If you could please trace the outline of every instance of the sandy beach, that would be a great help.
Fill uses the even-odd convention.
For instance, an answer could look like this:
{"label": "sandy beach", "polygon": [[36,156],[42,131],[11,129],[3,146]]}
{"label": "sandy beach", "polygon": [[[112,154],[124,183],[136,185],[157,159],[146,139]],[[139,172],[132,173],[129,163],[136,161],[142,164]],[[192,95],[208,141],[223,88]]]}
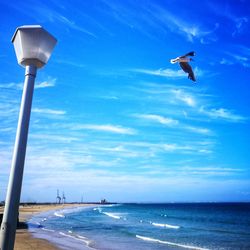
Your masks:
{"label": "sandy beach", "polygon": [[[26,228],[20,228],[22,229],[17,229],[14,249],[17,250],[34,250],[32,249],[41,250],[56,250],[60,249],[60,248],[52,244],[48,241],[43,239],[34,238],[31,231],[30,231]],[[22,222],[26,222],[29,218],[38,213],[45,212],[51,210],[61,209],[66,208],[84,206],[93,206],[93,204],[72,204],[54,205],[56,204],[48,205],[42,205],[40,204],[38,205],[20,206],[19,211],[19,221]],[[2,207],[1,209],[1,213],[3,211]]]}

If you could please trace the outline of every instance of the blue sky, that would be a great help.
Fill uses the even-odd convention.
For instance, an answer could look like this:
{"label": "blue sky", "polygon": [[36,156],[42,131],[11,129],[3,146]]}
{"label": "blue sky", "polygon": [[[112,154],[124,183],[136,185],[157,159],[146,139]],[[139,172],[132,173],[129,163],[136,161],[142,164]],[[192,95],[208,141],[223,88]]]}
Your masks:
{"label": "blue sky", "polygon": [[[103,0],[71,1],[61,0],[31,1],[6,1],[0,0],[0,59],[1,63],[0,88],[0,200],[4,200],[9,175],[24,77],[24,69],[18,65],[13,47],[10,41],[17,26],[32,24],[40,24],[58,39],[58,43],[47,65],[37,73],[30,126],[21,201],[54,201],[57,189],[64,191],[68,201],[81,200],[98,200],[102,198],[112,201],[166,202],[171,201],[250,201],[249,116],[250,38],[250,3],[246,1],[192,1],[176,0],[128,1]],[[191,51],[197,52],[192,65],[198,82],[194,85],[176,64],[170,64],[170,59]]]}

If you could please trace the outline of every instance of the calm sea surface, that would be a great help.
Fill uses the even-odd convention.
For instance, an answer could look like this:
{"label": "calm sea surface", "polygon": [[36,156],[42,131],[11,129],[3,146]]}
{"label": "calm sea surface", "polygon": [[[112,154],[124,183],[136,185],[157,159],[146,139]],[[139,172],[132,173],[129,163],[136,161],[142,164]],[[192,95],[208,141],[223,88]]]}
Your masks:
{"label": "calm sea surface", "polygon": [[86,208],[78,208],[61,210],[40,214],[34,217],[29,221],[30,229],[36,237],[48,239],[64,249],[76,249],[127,250],[148,250],[153,249],[157,250],[170,249],[223,249],[227,250],[232,249],[250,249],[250,203],[175,203],[171,204],[121,204],[101,206]]}

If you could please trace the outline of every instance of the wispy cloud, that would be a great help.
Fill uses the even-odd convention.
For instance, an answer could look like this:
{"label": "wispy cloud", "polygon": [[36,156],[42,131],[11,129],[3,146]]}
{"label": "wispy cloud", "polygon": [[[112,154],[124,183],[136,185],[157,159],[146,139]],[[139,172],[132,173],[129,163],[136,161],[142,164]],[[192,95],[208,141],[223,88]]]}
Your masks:
{"label": "wispy cloud", "polygon": [[193,143],[195,144],[187,144],[189,143],[183,144],[170,143],[167,143],[160,145],[162,149],[166,152],[177,152],[180,154],[211,154],[212,152],[211,150],[205,147],[201,147],[200,145]]}
{"label": "wispy cloud", "polygon": [[176,100],[180,101],[187,105],[187,106],[194,107],[197,105],[197,102],[195,98],[192,94],[186,92],[180,89],[172,89],[171,92],[172,93],[174,94]]}
{"label": "wispy cloud", "polygon": [[58,63],[63,64],[75,67],[81,68],[85,68],[86,66],[85,64],[79,63],[74,61],[62,59],[56,59],[58,60],[54,60]]}
{"label": "wispy cloud", "polygon": [[194,40],[198,40],[202,43],[214,41],[216,40],[216,35],[215,37],[214,31],[218,28],[218,24],[215,24],[215,27],[211,29],[202,28],[200,24],[194,23],[189,20],[188,17],[181,18],[175,14],[168,10],[168,8],[155,3],[149,2],[144,3],[139,10],[133,1],[131,1],[126,5],[116,2],[112,2],[104,0],[103,1],[109,10],[103,10],[107,15],[111,15],[114,19],[120,23],[138,31],[145,34],[150,37],[155,38],[156,36],[155,30],[158,30],[160,34],[164,33],[168,33],[170,31],[178,35],[185,37],[188,41],[193,42]]}
{"label": "wispy cloud", "polygon": [[153,114],[135,114],[137,115],[133,115],[136,117],[148,120],[154,121],[164,125],[170,126],[174,126],[178,124],[179,122],[180,121],[170,118],[164,117],[159,115]]}
{"label": "wispy cloud", "polygon": [[[150,95],[154,95],[154,99],[160,100],[164,100],[165,104],[167,99],[169,105],[171,105],[171,110],[175,110],[174,114],[168,111],[168,113],[176,116],[180,122],[184,116],[185,120],[190,120],[203,121],[208,117],[215,120],[223,120],[229,122],[243,122],[249,119],[247,117],[237,114],[233,111],[227,108],[217,107],[213,105],[215,97],[204,93],[204,89],[198,89],[184,87],[178,88],[172,85],[164,85],[153,83],[147,83],[149,84],[144,84],[144,88],[140,88],[139,91],[143,91],[150,94]],[[211,130],[207,130],[207,128],[201,128],[197,127],[196,131],[197,133],[206,134],[214,134]],[[194,132],[196,130],[191,127],[196,128],[196,126],[191,126],[184,123],[179,122],[179,126],[186,129]],[[181,106],[183,109],[180,113],[180,108]],[[175,109],[178,108],[178,110]]]}
{"label": "wispy cloud", "polygon": [[201,27],[197,24],[192,23],[182,20],[178,17],[172,14],[165,10],[163,10],[163,15],[160,15],[163,21],[165,20],[167,24],[173,32],[179,33],[187,38],[188,41],[192,42],[196,39],[197,39],[202,43],[208,43],[212,41],[214,41],[213,42],[217,40],[216,36],[214,35],[214,31],[218,28],[218,24],[216,23],[213,29],[209,30],[201,29]]}
{"label": "wispy cloud", "polygon": [[234,36],[235,36],[242,33],[246,27],[246,25],[249,21],[250,20],[246,17],[240,17],[236,18],[232,17],[232,21],[233,19],[235,23],[235,29],[233,33],[231,34]]}
{"label": "wispy cloud", "polygon": [[188,41],[193,42],[196,40],[200,41],[202,43],[207,43],[216,41],[217,39],[214,32],[218,28],[218,24],[216,23],[214,27],[209,29],[202,27],[201,27],[200,23],[191,22],[188,18],[188,16],[184,17],[177,16],[176,14],[170,12],[170,11],[163,7],[155,4],[151,4],[151,13],[158,22],[162,25],[163,25],[173,32],[180,35],[184,36]]}
{"label": "wispy cloud", "polygon": [[[174,70],[170,68],[161,69],[163,68],[153,70],[151,69],[142,69],[136,68],[134,69],[130,69],[130,71],[138,73],[140,73],[148,75],[164,77],[176,79],[182,78],[186,78],[187,76],[187,75],[184,71],[180,69],[178,70]],[[196,76],[202,76],[204,75],[204,71],[203,71],[197,67],[195,67],[193,71]]]}
{"label": "wispy cloud", "polygon": [[249,20],[247,16],[239,16],[235,14],[234,15],[234,10],[229,7],[231,6],[226,3],[222,2],[214,2],[210,1],[208,4],[211,10],[219,16],[223,17],[229,21],[231,25],[229,27],[231,26],[231,35],[234,36],[240,35],[247,27],[247,22],[248,24]]}
{"label": "wispy cloud", "polygon": [[183,128],[192,132],[205,135],[209,135],[213,134],[211,130],[207,128],[204,128],[192,126],[186,125],[187,126],[183,126]]}
{"label": "wispy cloud", "polygon": [[62,143],[62,142],[66,143],[70,143],[74,142],[79,141],[79,138],[62,135],[50,134],[42,133],[44,134],[35,134],[31,133],[29,136],[30,139],[39,139],[39,142],[44,141],[49,141],[51,144],[52,140],[54,142]]}
{"label": "wispy cloud", "polygon": [[8,83],[0,84],[0,88],[4,89],[8,89],[21,90],[23,89],[23,83],[18,83],[10,82],[12,83]]}
{"label": "wispy cloud", "polygon": [[82,130],[82,129],[98,131],[108,132],[118,134],[122,134],[133,135],[137,133],[137,132],[135,129],[123,127],[121,126],[105,124],[104,125],[86,124],[80,125],[80,124],[78,125],[73,125],[71,128],[71,129],[76,130]]}
{"label": "wispy cloud", "polygon": [[243,122],[247,120],[247,118],[240,115],[235,114],[231,111],[224,108],[213,108],[208,110],[203,107],[202,107],[199,109],[200,113],[201,113],[214,119],[219,119],[231,122]]}
{"label": "wispy cloud", "polygon": [[96,38],[96,35],[92,32],[80,25],[76,23],[73,18],[70,18],[65,15],[62,14],[63,10],[57,11],[56,11],[55,7],[54,9],[46,4],[41,2],[37,3],[34,5],[28,2],[22,2],[22,6],[17,7],[15,4],[10,4],[11,6],[19,11],[20,11],[26,15],[36,19],[40,23],[46,21],[65,28],[76,30],[95,38]]}
{"label": "wispy cloud", "polygon": [[[42,82],[36,83],[35,82],[34,88],[37,89],[41,88],[54,87],[57,79],[55,78],[50,78],[49,76],[49,79]],[[17,83],[12,82],[8,83],[0,84],[0,88],[5,89],[19,90],[23,90],[23,87],[24,83]]]}
{"label": "wispy cloud", "polygon": [[77,30],[89,35],[93,37],[97,38],[97,36],[95,34],[84,28],[79,25],[78,25],[72,20],[71,20],[65,16],[62,15],[54,11],[53,10],[53,15],[56,21],[58,21],[65,25],[67,25],[69,28]]}
{"label": "wispy cloud", "polygon": [[170,118],[154,114],[136,114],[132,116],[134,116],[138,118],[155,122],[166,126],[171,127],[175,129],[175,131],[189,131],[193,133],[204,135],[213,135],[213,134],[211,130],[207,128],[203,128],[195,126],[191,126],[181,122],[175,119]]}
{"label": "wispy cloud", "polygon": [[228,52],[224,52],[227,54],[228,58],[225,59],[225,58],[222,59],[221,64],[228,64],[226,65],[238,64],[243,65],[241,66],[249,68],[250,66],[250,64],[249,55],[245,55],[240,52],[235,52],[235,53],[227,51]]}
{"label": "wispy cloud", "polygon": [[238,168],[220,167],[215,166],[199,167],[188,167],[188,166],[182,168],[182,171],[187,172],[192,175],[196,175],[211,176],[224,176],[233,175],[242,174],[246,171],[243,169]]}
{"label": "wispy cloud", "polygon": [[44,114],[51,115],[65,115],[66,113],[66,111],[61,110],[47,109],[33,108],[32,111],[34,113]]}
{"label": "wispy cloud", "polygon": [[55,78],[51,79],[50,79],[46,81],[45,81],[35,84],[35,89],[44,88],[50,87],[54,87],[57,79]]}
{"label": "wispy cloud", "polygon": [[233,65],[237,64],[247,68],[250,68],[250,58],[249,60],[250,52],[250,48],[241,44],[234,44],[232,45],[228,45],[227,47],[224,51],[223,50],[224,54],[221,60],[220,59],[220,64],[229,65]]}
{"label": "wispy cloud", "polygon": [[155,70],[145,69],[131,69],[131,71],[145,74],[159,76],[173,78],[181,78],[186,77],[186,74],[181,70],[174,70],[170,69],[166,68],[168,69],[159,69]]}

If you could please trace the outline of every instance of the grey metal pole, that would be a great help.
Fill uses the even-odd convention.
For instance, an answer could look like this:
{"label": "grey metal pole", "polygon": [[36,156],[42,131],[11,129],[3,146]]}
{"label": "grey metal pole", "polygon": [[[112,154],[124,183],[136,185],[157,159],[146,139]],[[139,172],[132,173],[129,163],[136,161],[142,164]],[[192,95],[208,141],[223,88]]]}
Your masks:
{"label": "grey metal pole", "polygon": [[15,236],[18,217],[19,206],[21,191],[24,165],[26,149],[30,116],[31,110],[33,93],[36,74],[37,69],[35,65],[26,66],[25,75],[25,79],[20,110],[18,124],[14,149],[8,187],[7,192],[6,198],[3,218],[0,231],[0,250],[13,250],[14,248]]}

